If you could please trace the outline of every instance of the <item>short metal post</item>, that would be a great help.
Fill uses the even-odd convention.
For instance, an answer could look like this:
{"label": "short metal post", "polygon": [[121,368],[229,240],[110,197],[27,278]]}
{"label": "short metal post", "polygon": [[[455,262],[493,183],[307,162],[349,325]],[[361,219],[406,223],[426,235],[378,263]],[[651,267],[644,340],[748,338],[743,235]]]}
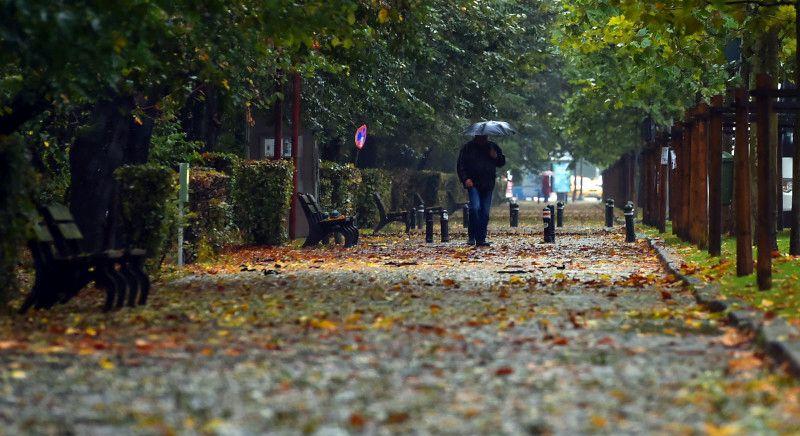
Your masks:
{"label": "short metal post", "polygon": [[425,237],[426,243],[433,243],[433,210],[429,209],[424,209],[425,225]]}
{"label": "short metal post", "polygon": [[417,229],[420,230],[423,228],[425,217],[424,218],[425,212],[424,205],[418,205],[416,211],[416,219]]}
{"label": "short metal post", "polygon": [[555,217],[556,213],[555,212],[555,206],[553,205],[549,205],[547,206],[550,211],[550,216],[551,218],[549,224],[549,238],[551,243],[555,243],[555,232],[556,226]]}
{"label": "short metal post", "polygon": [[417,221],[416,216],[417,218],[416,208],[413,207],[409,209],[408,213],[409,225],[409,229],[415,229],[417,226]]}
{"label": "short metal post", "polygon": [[520,207],[518,203],[512,201],[509,202],[510,218],[510,227],[515,228],[519,226],[519,213]]}
{"label": "short metal post", "polygon": [[462,218],[463,222],[463,227],[468,229],[469,227],[469,203],[465,203],[462,208],[463,216]]}
{"label": "short metal post", "polygon": [[563,202],[559,202],[557,203],[556,224],[558,228],[563,227],[563,218],[564,210],[565,206]]}
{"label": "short metal post", "polygon": [[614,226],[614,207],[615,207],[613,198],[606,199],[605,220],[605,227],[609,228]]}
{"label": "short metal post", "polygon": [[544,207],[542,214],[544,227],[543,232],[544,239],[543,243],[550,243],[550,224],[552,220],[552,216],[551,211],[549,207]]}
{"label": "short metal post", "polygon": [[189,200],[189,163],[179,163],[179,191],[178,212],[179,216],[178,221],[178,244],[177,263],[179,267],[184,266],[184,213],[185,204],[187,204]]}
{"label": "short metal post", "polygon": [[634,210],[634,206],[632,202],[628,202],[624,208],[624,212],[626,228],[626,242],[631,243],[636,242],[636,238],[634,226],[634,216],[635,212]]}
{"label": "short metal post", "polygon": [[441,242],[445,243],[450,241],[449,234],[449,215],[447,211],[443,209],[440,216],[441,240]]}

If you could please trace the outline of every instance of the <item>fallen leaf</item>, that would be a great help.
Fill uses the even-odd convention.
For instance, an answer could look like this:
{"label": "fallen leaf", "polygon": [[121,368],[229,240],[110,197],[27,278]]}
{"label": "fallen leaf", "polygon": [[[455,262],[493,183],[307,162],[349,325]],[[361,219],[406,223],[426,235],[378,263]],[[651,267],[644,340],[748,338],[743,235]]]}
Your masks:
{"label": "fallen leaf", "polygon": [[500,376],[506,376],[512,374],[514,371],[514,369],[510,367],[506,366],[498,368],[495,372],[495,375]]}

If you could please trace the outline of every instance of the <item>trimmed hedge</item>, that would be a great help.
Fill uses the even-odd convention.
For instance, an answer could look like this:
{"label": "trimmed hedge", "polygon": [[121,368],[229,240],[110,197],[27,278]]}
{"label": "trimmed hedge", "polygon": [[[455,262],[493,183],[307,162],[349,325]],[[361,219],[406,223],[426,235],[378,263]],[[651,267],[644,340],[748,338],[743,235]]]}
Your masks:
{"label": "trimmed hedge", "polygon": [[280,245],[288,239],[286,228],[293,188],[292,184],[293,168],[291,161],[285,160],[276,161],[268,160],[246,161],[236,167],[231,196],[234,206],[234,216],[239,229],[243,231],[247,241],[257,244],[274,245]]}
{"label": "trimmed hedge", "polygon": [[191,170],[189,185],[190,192],[189,199],[189,225],[186,232],[185,260],[189,263],[199,260],[204,260],[217,255],[226,243],[236,239],[232,208],[229,201],[231,182],[231,177],[216,170],[200,168]]}
{"label": "trimmed hedge", "polygon": [[341,164],[333,162],[323,161],[320,166],[319,202],[323,208],[330,210],[337,210],[343,214],[351,216],[356,213],[357,193],[362,183],[361,172],[352,164]]}
{"label": "trimmed hedge", "polygon": [[232,153],[206,152],[201,155],[201,161],[204,166],[225,174],[230,176],[234,174],[236,168],[241,162],[241,158]]}
{"label": "trimmed hedge", "polygon": [[15,137],[1,137],[0,142],[0,202],[0,310],[4,309],[11,293],[19,289],[15,271],[19,257],[19,249],[24,245],[27,235],[28,220],[26,213],[32,211],[31,192],[29,183],[32,178],[29,164],[25,154],[24,145]]}
{"label": "trimmed hedge", "polygon": [[391,196],[392,183],[390,174],[387,170],[370,168],[361,170],[361,183],[356,193],[356,211],[358,218],[358,223],[361,228],[373,227],[379,222],[379,213],[372,196],[373,192],[377,192],[388,207]]}
{"label": "trimmed hedge", "polygon": [[147,266],[157,270],[170,247],[170,236],[175,234],[177,223],[177,174],[169,168],[156,164],[145,164],[143,165],[129,165],[118,168],[113,175],[120,184],[121,221],[128,246],[146,249],[148,258],[155,259]]}

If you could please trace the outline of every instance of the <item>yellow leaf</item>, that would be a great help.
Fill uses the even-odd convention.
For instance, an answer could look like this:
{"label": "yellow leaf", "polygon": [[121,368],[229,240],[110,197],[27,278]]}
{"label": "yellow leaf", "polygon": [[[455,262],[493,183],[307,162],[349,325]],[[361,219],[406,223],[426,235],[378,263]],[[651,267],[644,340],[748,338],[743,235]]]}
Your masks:
{"label": "yellow leaf", "polygon": [[85,329],[85,333],[90,336],[96,336],[97,334],[97,330],[91,327]]}
{"label": "yellow leaf", "polygon": [[607,421],[604,417],[597,415],[592,415],[590,419],[591,425],[597,428],[603,428],[607,425]]}
{"label": "yellow leaf", "polygon": [[378,16],[378,20],[380,23],[384,23],[388,21],[389,17],[389,13],[388,9],[384,8],[382,8],[379,12]]}
{"label": "yellow leaf", "polygon": [[762,299],[761,304],[760,302],[761,307],[766,308],[772,307],[774,304],[774,302],[770,300],[766,299]]}
{"label": "yellow leaf", "polygon": [[115,368],[115,364],[112,362],[107,358],[102,358],[98,363],[100,367],[106,370],[112,370]]}
{"label": "yellow leaf", "polygon": [[19,370],[15,370],[11,372],[11,377],[15,379],[23,379],[27,378],[27,375],[25,371]]}
{"label": "yellow leaf", "polygon": [[315,328],[331,331],[335,331],[337,328],[337,324],[329,320],[316,320],[316,319],[311,321],[311,326]]}

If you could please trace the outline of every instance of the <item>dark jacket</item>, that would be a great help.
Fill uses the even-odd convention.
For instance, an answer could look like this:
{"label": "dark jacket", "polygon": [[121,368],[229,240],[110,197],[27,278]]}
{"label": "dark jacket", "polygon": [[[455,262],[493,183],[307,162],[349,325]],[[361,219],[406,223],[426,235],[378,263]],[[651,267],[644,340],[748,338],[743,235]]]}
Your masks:
{"label": "dark jacket", "polygon": [[[497,144],[490,141],[484,144],[478,144],[474,140],[465,144],[462,148],[459,154],[457,166],[457,173],[463,185],[468,178],[472,180],[475,187],[482,192],[487,192],[494,189],[496,177],[496,168],[504,166],[506,161],[505,157]],[[492,147],[497,151],[497,158],[493,160],[489,154]]]}

